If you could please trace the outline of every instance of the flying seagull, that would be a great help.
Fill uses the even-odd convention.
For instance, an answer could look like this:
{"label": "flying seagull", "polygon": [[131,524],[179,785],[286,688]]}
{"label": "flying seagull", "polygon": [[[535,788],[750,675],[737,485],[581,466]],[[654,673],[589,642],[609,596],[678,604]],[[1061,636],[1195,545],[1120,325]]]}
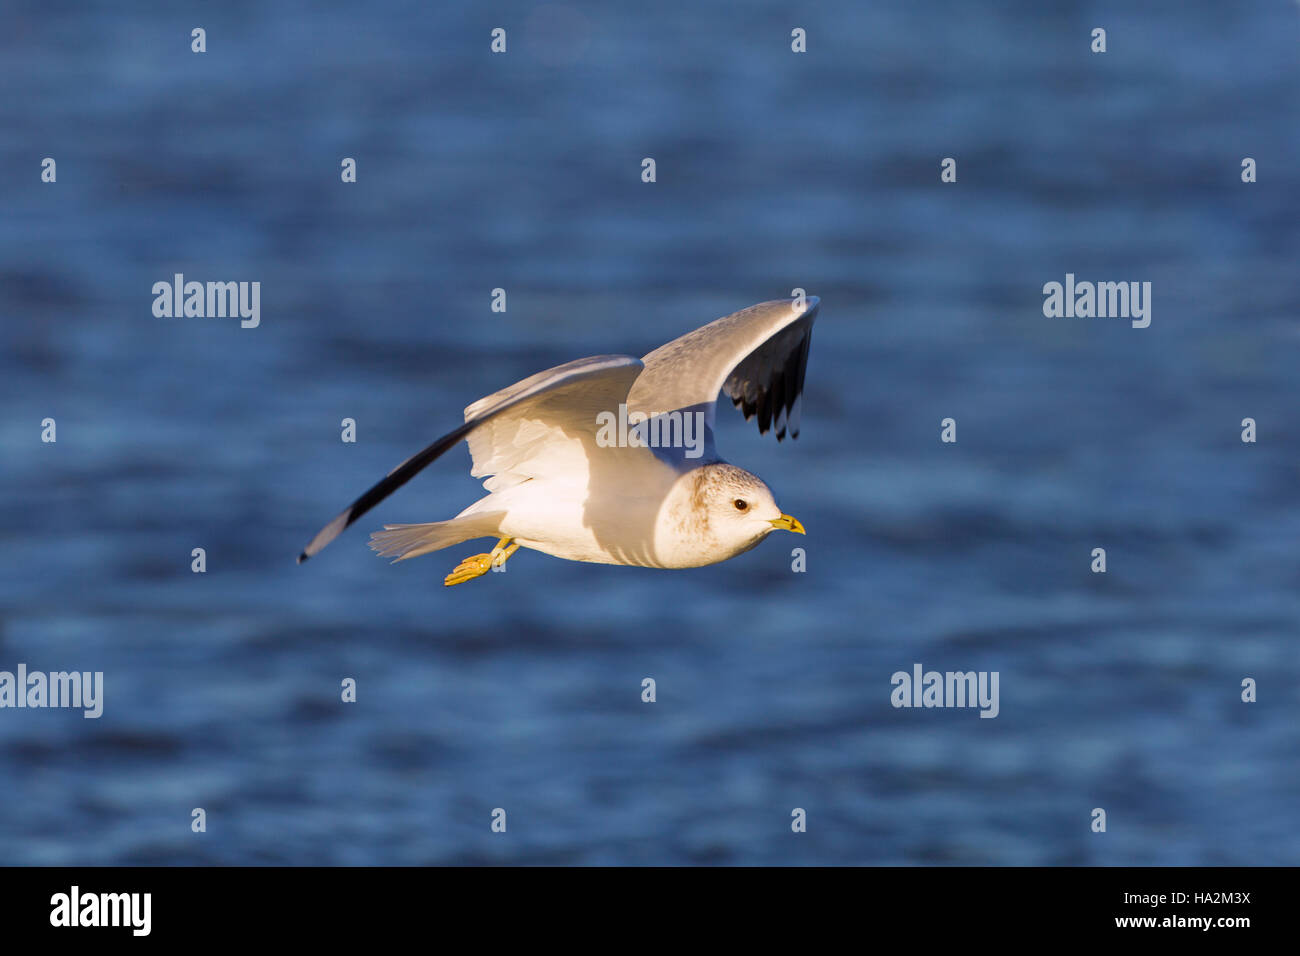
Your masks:
{"label": "flying seagull", "polygon": [[757,416],[760,434],[775,428],[777,440],[796,436],[812,328],[820,304],[817,296],[760,303],[714,321],[637,358],[624,354],[579,359],[536,374],[467,406],[462,425],[406,460],[344,510],[312,539],[298,558],[299,564],[319,552],[346,528],[460,441],[468,441],[474,477],[484,477],[488,494],[448,521],[391,525],[371,535],[370,548],[401,561],[477,538],[498,537],[493,551],[466,558],[443,581],[450,587],[504,565],[520,546],[570,560],[661,568],[690,568],[721,562],[751,549],[777,528],[804,535],[802,523],[779,509],[762,479],[719,458],[714,443],[715,402],[724,392],[748,419]]}

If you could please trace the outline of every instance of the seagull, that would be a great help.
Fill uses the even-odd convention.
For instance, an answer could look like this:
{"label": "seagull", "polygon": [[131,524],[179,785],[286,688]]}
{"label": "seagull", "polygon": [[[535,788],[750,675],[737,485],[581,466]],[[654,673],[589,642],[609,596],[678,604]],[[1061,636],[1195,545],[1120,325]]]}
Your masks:
{"label": "seagull", "polygon": [[805,535],[804,525],[778,507],[771,491],[759,477],[720,459],[714,443],[715,405],[723,392],[748,420],[757,417],[760,434],[797,437],[811,333],[820,299],[802,296],[761,303],[723,317],[663,345],[639,359],[628,355],[603,355],[575,360],[536,374],[468,405],[461,425],[403,462],[326,525],[298,556],[299,564],[314,556],[363,515],[462,440],[468,442],[474,477],[485,477],[486,495],[448,521],[388,525],[371,536],[370,547],[383,556],[406,560],[477,538],[499,538],[492,551],[467,557],[444,580],[445,587],[459,584],[500,568],[521,547],[574,561],[659,568],[692,568],[718,563],[750,550],[776,529]]}

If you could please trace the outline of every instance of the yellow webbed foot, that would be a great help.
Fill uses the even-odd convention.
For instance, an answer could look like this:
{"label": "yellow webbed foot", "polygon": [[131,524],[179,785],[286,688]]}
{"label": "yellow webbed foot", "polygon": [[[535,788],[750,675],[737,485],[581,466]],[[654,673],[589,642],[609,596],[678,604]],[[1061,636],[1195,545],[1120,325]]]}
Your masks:
{"label": "yellow webbed foot", "polygon": [[519,544],[507,536],[502,536],[492,552],[472,556],[463,560],[444,580],[444,586],[452,586],[486,574],[494,565],[503,569],[505,562],[519,549]]}
{"label": "yellow webbed foot", "polygon": [[483,553],[466,558],[444,579],[444,586],[452,586],[486,574],[491,567],[493,558],[491,554]]}

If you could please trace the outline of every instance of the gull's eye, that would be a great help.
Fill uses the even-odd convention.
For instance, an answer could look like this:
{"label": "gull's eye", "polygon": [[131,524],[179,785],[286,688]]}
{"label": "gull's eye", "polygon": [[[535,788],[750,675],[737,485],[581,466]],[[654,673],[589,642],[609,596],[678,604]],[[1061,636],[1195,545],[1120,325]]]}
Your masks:
{"label": "gull's eye", "polygon": [[736,509],[743,512],[743,511],[747,510],[748,506],[747,502],[742,499],[736,499],[734,502]]}

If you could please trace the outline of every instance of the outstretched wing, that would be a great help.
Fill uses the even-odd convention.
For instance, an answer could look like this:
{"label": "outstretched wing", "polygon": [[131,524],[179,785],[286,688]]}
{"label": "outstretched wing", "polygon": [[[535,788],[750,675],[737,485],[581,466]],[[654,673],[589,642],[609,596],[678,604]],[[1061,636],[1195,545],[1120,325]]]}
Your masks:
{"label": "outstretched wing", "polygon": [[300,564],[320,551],[355,521],[463,439],[469,441],[474,463],[473,475],[510,476],[506,484],[562,469],[586,469],[584,441],[597,431],[598,412],[615,410],[627,400],[628,391],[644,364],[632,356],[608,355],[581,359],[544,371],[470,405],[465,411],[465,423],[397,466],[394,470],[345,509],[313,538],[297,559]]}
{"label": "outstretched wing", "polygon": [[800,409],[812,328],[819,306],[819,298],[811,296],[803,300],[778,300],[758,304],[723,317],[660,347],[642,358],[645,366],[628,395],[629,412],[635,410],[651,416],[679,409],[702,410],[711,432],[714,425],[716,399],[724,392],[749,420],[757,415],[760,434],[775,426],[777,440],[798,435]]}

